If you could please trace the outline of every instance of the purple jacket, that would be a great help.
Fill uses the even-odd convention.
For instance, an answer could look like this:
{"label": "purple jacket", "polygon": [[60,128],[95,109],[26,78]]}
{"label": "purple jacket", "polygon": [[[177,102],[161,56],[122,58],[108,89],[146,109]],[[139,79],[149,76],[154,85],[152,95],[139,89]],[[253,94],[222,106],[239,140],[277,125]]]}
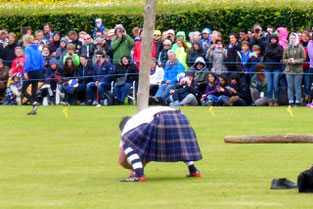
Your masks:
{"label": "purple jacket", "polygon": [[308,56],[310,60],[310,68],[313,68],[313,40],[310,40],[307,47],[308,51]]}

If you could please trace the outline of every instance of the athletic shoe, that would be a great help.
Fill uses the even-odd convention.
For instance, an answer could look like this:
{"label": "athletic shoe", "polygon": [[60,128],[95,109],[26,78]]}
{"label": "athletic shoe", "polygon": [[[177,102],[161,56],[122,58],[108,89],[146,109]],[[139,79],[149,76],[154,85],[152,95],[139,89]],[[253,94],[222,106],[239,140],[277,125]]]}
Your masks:
{"label": "athletic shoe", "polygon": [[129,175],[129,177],[138,177],[136,173],[134,172],[136,171],[132,171]]}
{"label": "athletic shoe", "polygon": [[311,103],[306,106],[309,108],[313,108],[313,103]]}
{"label": "athletic shoe", "polygon": [[185,176],[188,177],[193,177],[200,178],[201,176],[200,172],[199,171],[193,172]]}
{"label": "athletic shoe", "polygon": [[146,182],[146,178],[144,176],[142,177],[131,177],[124,179],[120,180],[120,182]]}

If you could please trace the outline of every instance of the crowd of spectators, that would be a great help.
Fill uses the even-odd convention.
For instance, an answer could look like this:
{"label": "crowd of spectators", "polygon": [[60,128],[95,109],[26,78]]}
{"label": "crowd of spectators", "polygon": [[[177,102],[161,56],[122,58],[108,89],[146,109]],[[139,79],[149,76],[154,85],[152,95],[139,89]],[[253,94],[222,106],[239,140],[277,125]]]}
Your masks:
{"label": "crowd of spectators", "polygon": [[[313,56],[313,49],[312,30],[290,32],[284,27],[273,28],[269,27],[264,31],[260,24],[255,24],[250,30],[242,29],[238,32],[229,34],[229,40],[223,40],[220,31],[212,31],[208,28],[191,32],[187,36],[184,31],[175,31],[171,29],[165,31],[155,30],[151,55],[150,85],[150,104],[157,104],[175,106],[201,105],[206,106],[216,105],[231,106],[268,106],[291,105],[295,106],[306,105],[312,108]],[[140,68],[140,61],[143,30],[137,27],[133,28],[131,32],[127,32],[122,24],[118,24],[112,29],[107,29],[100,19],[96,19],[93,33],[71,31],[66,35],[54,30],[52,24],[45,23],[42,30],[36,30],[33,35],[32,29],[26,26],[22,30],[23,36],[19,39],[15,34],[4,29],[0,31],[0,103],[7,105],[19,105],[31,103],[31,98],[27,94],[38,94],[38,101],[45,105],[57,104],[104,105],[123,105],[130,94],[134,94],[127,102],[135,102],[135,93],[138,89],[138,75]],[[31,83],[32,79],[26,78],[25,66],[28,65],[23,37],[30,35],[34,38],[32,45],[40,50],[45,65],[35,80],[39,82],[38,89],[28,90],[23,83]]]}

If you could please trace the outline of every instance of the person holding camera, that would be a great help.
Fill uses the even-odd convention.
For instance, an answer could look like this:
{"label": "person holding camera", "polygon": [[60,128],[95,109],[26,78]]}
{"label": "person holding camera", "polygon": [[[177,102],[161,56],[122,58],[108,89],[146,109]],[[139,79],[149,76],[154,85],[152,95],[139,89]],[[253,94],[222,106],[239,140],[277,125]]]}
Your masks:
{"label": "person holding camera", "polygon": [[[299,38],[297,34],[292,32],[289,38],[289,45],[285,50],[283,56],[283,62],[286,63],[286,68],[284,72],[286,73],[287,82],[288,86],[288,95],[289,105],[299,106],[301,102],[301,90],[302,78],[303,68],[302,63],[305,61],[306,57],[305,53],[304,48],[303,46],[299,44]],[[295,103],[294,100],[294,95],[296,98]],[[295,96],[294,94],[295,91]]]}
{"label": "person holding camera", "polygon": [[91,53],[93,54],[97,51],[102,51],[105,56],[109,56],[111,52],[111,48],[109,43],[107,42],[105,37],[101,35],[100,36],[96,36],[94,40],[93,45],[91,49]]}
{"label": "person holding camera", "polygon": [[73,62],[76,67],[78,67],[80,64],[80,59],[78,54],[75,54],[75,46],[73,44],[69,44],[67,47],[67,53],[63,58],[63,65],[64,65],[67,58],[73,59],[72,60]]}
{"label": "person holding camera", "polygon": [[126,33],[126,31],[122,25],[123,24],[117,24],[115,28],[115,32],[116,36],[112,41],[111,45],[111,49],[112,49],[114,54],[113,57],[113,64],[116,65],[117,65],[123,56],[131,56],[131,49],[135,44],[134,40]]}
{"label": "person holding camera", "polygon": [[250,40],[250,46],[253,47],[255,45],[259,45],[261,49],[261,55],[264,55],[265,50],[267,45],[269,42],[270,36],[265,32],[263,32],[263,30],[261,26],[257,23],[253,26],[253,30],[252,37]]}

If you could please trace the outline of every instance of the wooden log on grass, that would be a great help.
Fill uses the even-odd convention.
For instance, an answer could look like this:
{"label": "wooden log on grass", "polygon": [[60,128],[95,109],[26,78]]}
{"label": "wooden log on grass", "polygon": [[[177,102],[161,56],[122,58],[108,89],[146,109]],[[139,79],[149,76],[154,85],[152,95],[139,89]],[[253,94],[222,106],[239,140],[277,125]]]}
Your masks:
{"label": "wooden log on grass", "polygon": [[313,143],[313,135],[311,134],[303,135],[305,134],[282,134],[278,135],[256,135],[236,136],[227,136],[224,138],[224,142],[227,143]]}

